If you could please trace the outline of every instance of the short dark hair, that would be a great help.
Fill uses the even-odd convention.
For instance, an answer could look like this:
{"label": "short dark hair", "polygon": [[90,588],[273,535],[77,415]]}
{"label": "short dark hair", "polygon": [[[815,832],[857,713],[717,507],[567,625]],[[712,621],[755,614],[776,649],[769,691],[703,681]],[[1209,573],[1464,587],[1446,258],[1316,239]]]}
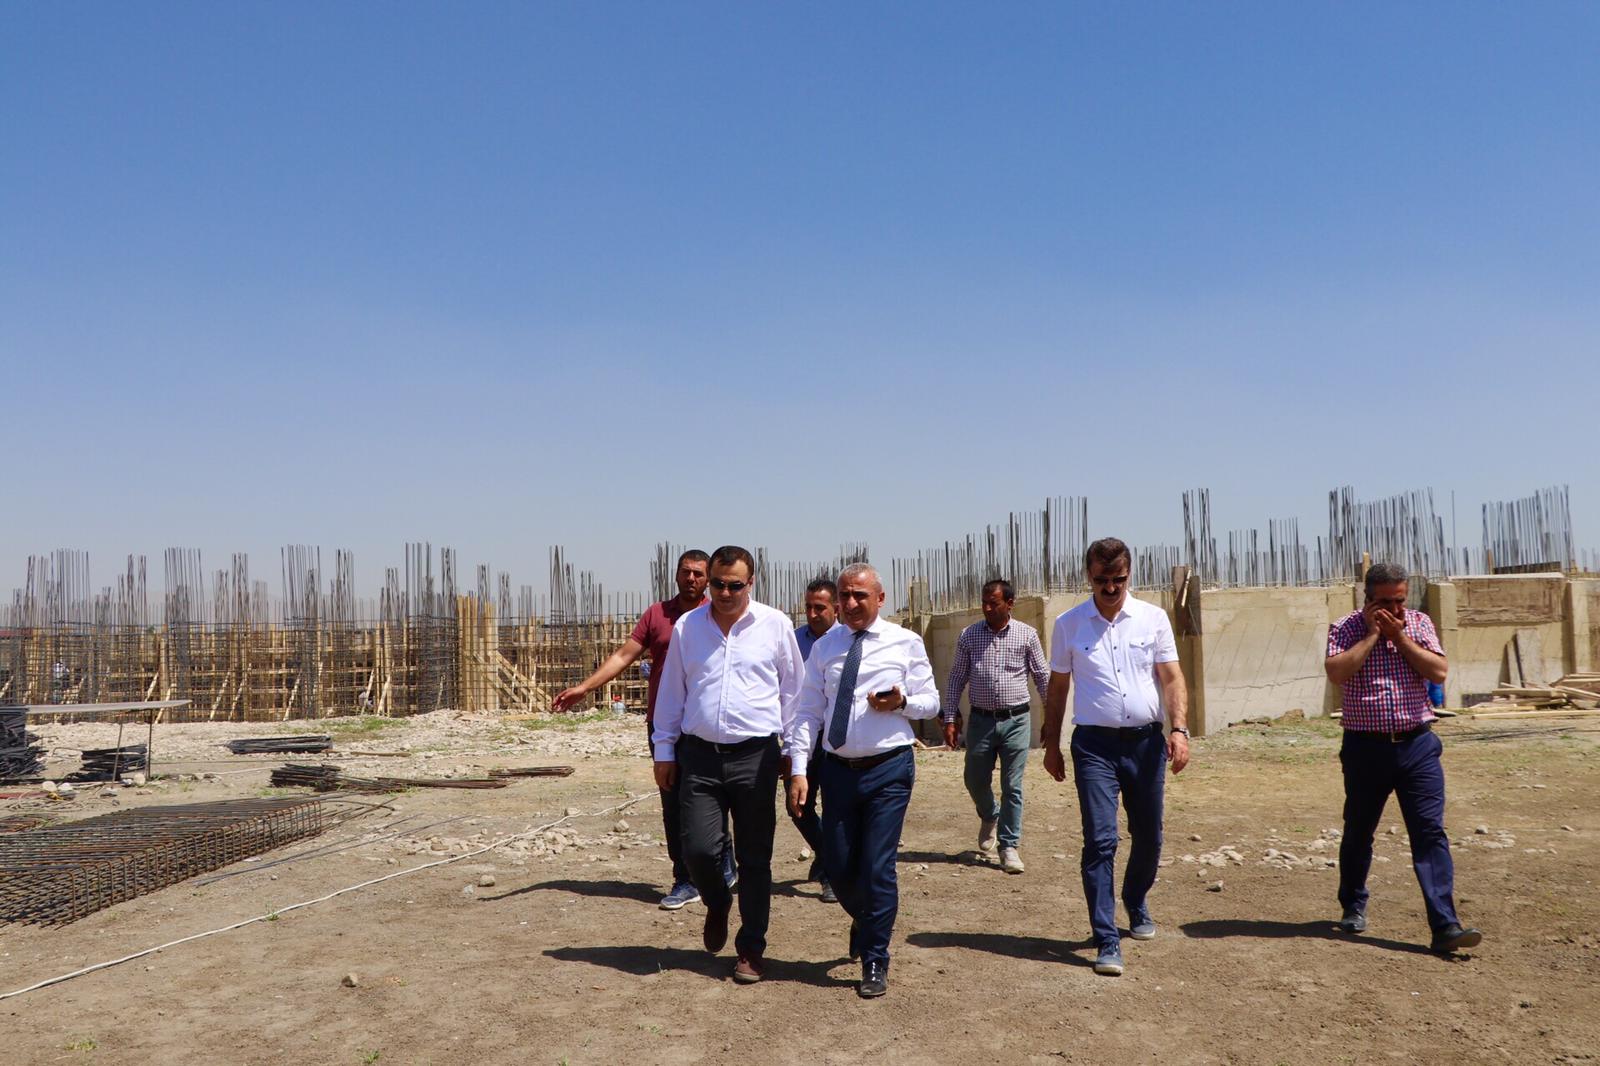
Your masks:
{"label": "short dark hair", "polygon": [[682,553],[677,562],[677,568],[681,569],[686,562],[709,562],[709,557],[706,552],[699,549],[689,549]]}
{"label": "short dark hair", "polygon": [[826,592],[832,602],[837,602],[838,598],[837,586],[831,578],[820,577],[810,581],[805,590],[807,596],[816,593]]}
{"label": "short dark hair", "polygon": [[1009,581],[997,578],[986,582],[982,589],[982,595],[987,596],[997,588],[1000,592],[1005,602],[1012,603],[1015,599],[1015,592]]}
{"label": "short dark hair", "polygon": [[1085,557],[1085,571],[1091,570],[1097,562],[1103,567],[1113,567],[1119,560],[1127,562],[1131,568],[1131,551],[1123,541],[1114,537],[1106,537],[1095,541],[1088,546]]}
{"label": "short dark hair", "polygon": [[1396,563],[1380,562],[1374,564],[1369,568],[1365,577],[1365,593],[1369,598],[1377,586],[1391,584],[1404,583],[1408,582],[1408,574],[1404,567]]}
{"label": "short dark hair", "polygon": [[743,547],[732,545],[725,545],[714,550],[711,554],[709,560],[709,565],[727,567],[739,562],[745,563],[747,569],[747,573],[753,580],[755,573],[755,562],[751,553]]}

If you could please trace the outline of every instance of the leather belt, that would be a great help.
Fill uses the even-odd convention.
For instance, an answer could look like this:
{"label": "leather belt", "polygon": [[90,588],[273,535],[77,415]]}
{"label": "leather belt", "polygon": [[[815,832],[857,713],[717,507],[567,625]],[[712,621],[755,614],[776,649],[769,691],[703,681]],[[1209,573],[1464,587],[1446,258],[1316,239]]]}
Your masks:
{"label": "leather belt", "polygon": [[1371,741],[1383,741],[1393,744],[1399,744],[1431,731],[1433,723],[1429,722],[1406,730],[1377,731],[1346,729],[1346,736],[1352,736]]}
{"label": "leather belt", "polygon": [[1162,730],[1162,722],[1151,722],[1137,727],[1112,727],[1093,725],[1075,725],[1075,730],[1086,730],[1092,733],[1110,738],[1127,741],[1137,739],[1154,733],[1159,734]]}
{"label": "leather belt", "polygon": [[776,735],[755,736],[731,743],[721,743],[710,741],[693,734],[685,733],[680,736],[679,743],[691,741],[696,745],[709,749],[718,754],[734,754],[747,751],[769,743],[776,739]]}
{"label": "leather belt", "polygon": [[853,770],[862,771],[876,767],[905,752],[912,750],[911,745],[905,745],[871,756],[859,758],[847,758],[831,752],[824,752],[827,757],[848,767]]}
{"label": "leather belt", "polygon": [[995,710],[991,710],[974,706],[970,708],[974,715],[1001,721],[1007,720],[1011,718],[1025,716],[1029,711],[1031,706],[1027,703],[1020,704]]}

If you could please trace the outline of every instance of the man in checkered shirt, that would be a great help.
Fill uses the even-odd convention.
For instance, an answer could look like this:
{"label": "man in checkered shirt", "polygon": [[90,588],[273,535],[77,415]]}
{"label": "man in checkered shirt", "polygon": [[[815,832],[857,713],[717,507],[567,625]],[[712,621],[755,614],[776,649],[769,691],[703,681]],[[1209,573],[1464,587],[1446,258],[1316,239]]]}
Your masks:
{"label": "man in checkered shirt", "polygon": [[[1049,686],[1049,667],[1036,629],[1011,617],[1016,600],[1012,585],[998,578],[983,585],[981,603],[985,620],[973,623],[961,632],[945,693],[942,715],[947,748],[955,749],[961,726],[959,704],[963,689],[968,689],[972,719],[968,727],[964,779],[980,819],[978,840],[980,856],[993,853],[998,843],[999,866],[1008,874],[1022,874],[1025,868],[1020,853],[1024,770],[1031,741],[1031,722],[1028,685],[1030,676],[1042,700]],[[991,786],[997,755],[1001,765],[1001,801],[998,806]]]}
{"label": "man in checkered shirt", "polygon": [[1432,730],[1434,718],[1427,683],[1443,684],[1448,671],[1444,651],[1430,617],[1406,608],[1409,575],[1397,564],[1380,563],[1370,567],[1365,580],[1365,606],[1330,626],[1325,667],[1329,680],[1341,688],[1344,737],[1340,753],[1345,788],[1344,829],[1340,850],[1340,928],[1350,934],[1366,930],[1367,876],[1371,866],[1374,834],[1391,791],[1397,796],[1410,839],[1412,857],[1431,929],[1433,950],[1446,953],[1480,944],[1482,932],[1460,924],[1453,899],[1453,862],[1443,821],[1445,789],[1441,760],[1442,743]]}

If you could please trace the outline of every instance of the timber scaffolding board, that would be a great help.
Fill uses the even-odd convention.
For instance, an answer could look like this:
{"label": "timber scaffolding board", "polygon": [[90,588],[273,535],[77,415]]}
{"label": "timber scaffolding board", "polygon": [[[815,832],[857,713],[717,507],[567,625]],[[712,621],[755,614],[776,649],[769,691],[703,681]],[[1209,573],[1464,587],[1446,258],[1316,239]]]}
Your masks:
{"label": "timber scaffolding board", "polygon": [[[0,630],[0,703],[50,704],[182,699],[192,702],[186,710],[162,713],[165,721],[268,721],[366,713],[403,717],[443,708],[520,713],[546,712],[554,695],[588,676],[630,635],[634,618],[606,618],[576,622],[550,622],[540,619],[500,621],[473,597],[460,597],[454,618],[411,618],[395,622],[152,626],[58,626]],[[646,681],[636,665],[598,694],[596,700],[621,697],[632,706],[644,706]]]}

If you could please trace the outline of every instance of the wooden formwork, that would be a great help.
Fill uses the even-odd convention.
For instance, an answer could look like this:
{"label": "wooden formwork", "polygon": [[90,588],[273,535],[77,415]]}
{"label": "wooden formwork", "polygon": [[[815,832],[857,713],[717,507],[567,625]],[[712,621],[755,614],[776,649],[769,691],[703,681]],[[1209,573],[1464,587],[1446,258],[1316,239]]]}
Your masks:
{"label": "wooden formwork", "polygon": [[[587,676],[630,634],[632,618],[555,623],[543,619],[497,620],[492,606],[462,595],[453,618],[408,619],[400,623],[284,625],[186,625],[174,627],[46,627],[0,630],[0,703],[76,703],[121,700],[190,699],[192,706],[175,716],[182,720],[257,721],[367,713],[401,717],[447,707],[476,711],[547,711],[555,694]],[[635,666],[598,696],[643,706],[646,680]]]}

